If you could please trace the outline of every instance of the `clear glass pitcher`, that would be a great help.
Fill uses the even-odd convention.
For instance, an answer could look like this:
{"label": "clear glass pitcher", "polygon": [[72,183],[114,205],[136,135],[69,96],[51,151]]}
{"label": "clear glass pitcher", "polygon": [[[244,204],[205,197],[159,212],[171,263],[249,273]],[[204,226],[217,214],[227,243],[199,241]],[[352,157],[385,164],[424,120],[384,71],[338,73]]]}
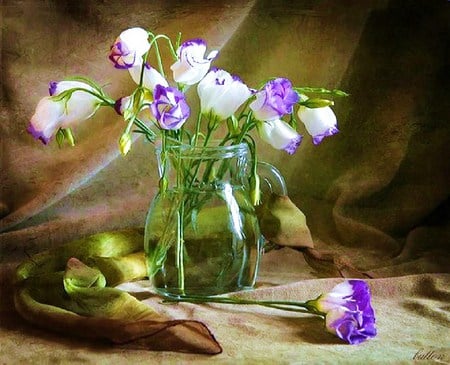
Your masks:
{"label": "clear glass pitcher", "polygon": [[[146,220],[144,245],[149,276],[156,291],[163,295],[172,296],[195,295],[212,295],[253,288],[256,280],[263,242],[254,208],[251,202],[248,180],[249,164],[249,151],[247,145],[243,143],[238,145],[207,147],[194,147],[186,145],[167,147],[165,152],[157,148],[158,165],[160,176],[167,176],[161,182],[160,189],[152,201]],[[284,181],[279,172],[271,165],[265,163],[257,166],[262,179],[272,191],[275,188],[281,195],[286,193]]]}

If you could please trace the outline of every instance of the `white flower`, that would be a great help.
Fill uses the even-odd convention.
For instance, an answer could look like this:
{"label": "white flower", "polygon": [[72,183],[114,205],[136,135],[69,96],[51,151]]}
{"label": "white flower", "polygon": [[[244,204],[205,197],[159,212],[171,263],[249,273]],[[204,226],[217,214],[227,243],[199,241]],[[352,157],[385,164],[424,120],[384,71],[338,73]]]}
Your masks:
{"label": "white flower", "polygon": [[141,71],[144,66],[143,82],[143,86],[147,88],[153,92],[155,88],[158,84],[168,88],[169,85],[166,79],[155,69],[145,62],[143,65],[138,65],[128,68],[128,70],[133,80],[138,85],[140,81]]}
{"label": "white flower", "polygon": [[308,108],[304,106],[300,106],[298,111],[298,115],[299,119],[303,122],[308,132],[313,138],[313,143],[316,145],[322,142],[325,137],[331,136],[339,132],[337,128],[337,120],[335,115],[333,111],[329,106],[317,108]]}
{"label": "white flower", "polygon": [[109,58],[113,63],[116,68],[123,69],[129,68],[136,65],[142,64],[142,56],[150,49],[150,44],[148,41],[148,35],[147,31],[138,27],[130,28],[122,32],[111,47]]}
{"label": "white flower", "polygon": [[226,71],[219,69],[213,69],[204,77],[197,87],[201,105],[201,111],[205,114],[211,112],[222,120],[226,119],[236,112],[236,111],[252,94],[248,87],[236,76],[232,76]]}
{"label": "white flower", "polygon": [[50,96],[56,96],[67,90],[77,88],[82,88],[93,92],[93,87],[85,83],[77,81],[63,81],[59,82],[51,82],[49,86],[50,97],[45,97],[40,100],[31,119],[27,130],[34,138],[39,139],[46,145],[59,128],[68,128],[73,123],[85,120],[92,116],[98,108],[101,101],[90,93],[80,90],[74,91],[69,99],[64,99],[56,101]]}
{"label": "white flower", "polygon": [[192,85],[200,81],[205,76],[209,69],[211,61],[217,56],[218,51],[216,50],[209,53],[206,59],[204,57],[206,50],[206,42],[201,39],[194,39],[183,42],[177,51],[178,56],[178,60],[170,67],[173,72],[173,77],[176,82],[188,85]]}
{"label": "white flower", "polygon": [[302,140],[302,136],[296,132],[293,128],[283,121],[279,119],[276,119],[268,121],[258,123],[258,131],[260,136],[263,140],[271,145],[276,149],[281,150],[285,150],[288,154],[292,154],[296,151]]}

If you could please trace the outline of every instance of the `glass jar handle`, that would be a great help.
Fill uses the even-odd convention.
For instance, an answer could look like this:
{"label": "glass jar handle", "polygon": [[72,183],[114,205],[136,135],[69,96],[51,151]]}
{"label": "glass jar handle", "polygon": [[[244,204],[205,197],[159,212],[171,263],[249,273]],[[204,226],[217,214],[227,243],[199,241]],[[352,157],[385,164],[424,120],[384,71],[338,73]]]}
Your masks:
{"label": "glass jar handle", "polygon": [[258,161],[257,166],[257,172],[260,178],[261,184],[261,191],[263,196],[267,193],[274,193],[278,195],[287,195],[287,189],[285,181],[282,175],[278,169],[269,163],[265,162]]}

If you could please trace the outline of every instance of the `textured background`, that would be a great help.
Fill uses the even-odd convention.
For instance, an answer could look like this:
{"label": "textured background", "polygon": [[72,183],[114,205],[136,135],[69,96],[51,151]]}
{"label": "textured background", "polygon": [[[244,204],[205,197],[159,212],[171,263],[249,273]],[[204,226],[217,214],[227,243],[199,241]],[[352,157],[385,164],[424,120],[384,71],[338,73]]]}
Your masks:
{"label": "textured background", "polygon": [[[123,121],[111,110],[104,110],[75,129],[76,147],[59,149],[55,143],[45,147],[32,139],[25,129],[39,99],[47,93],[47,82],[74,75],[86,75],[107,86],[108,93],[116,98],[128,94],[133,85],[127,73],[113,69],[107,58],[109,47],[121,30],[139,25],[174,37],[181,30],[184,39],[197,36],[207,39],[209,48],[222,50],[215,64],[237,74],[253,88],[269,77],[282,76],[291,79],[294,84],[342,89],[352,94],[349,98],[337,100],[335,108],[341,133],[315,147],[306,136],[298,152],[290,157],[261,143],[262,159],[274,163],[285,176],[290,197],[305,213],[317,246],[348,257],[356,267],[382,279],[374,284],[381,293],[386,285],[396,289],[405,279],[393,277],[412,275],[413,285],[403,293],[413,297],[429,284],[422,276],[428,273],[448,273],[450,232],[450,138],[448,89],[450,3],[446,1],[368,1],[150,1],[2,1],[0,5],[0,134],[1,142],[0,253],[6,277],[9,268],[28,255],[91,233],[143,224],[146,211],[157,186],[156,166],[152,147],[139,139],[125,159],[118,154],[117,141],[124,127]],[[301,256],[282,249],[263,258],[262,281],[278,284],[330,276],[308,266]],[[448,296],[441,293],[434,299],[448,301]],[[424,310],[434,310],[436,303],[427,303]],[[423,318],[422,309],[416,306],[416,317]],[[435,320],[423,323],[432,331]],[[446,307],[441,303],[444,318],[448,321]],[[411,351],[422,346],[420,342],[411,346]],[[404,354],[397,359],[412,359]],[[286,263],[280,273],[280,261]],[[320,289],[324,281],[317,280]]]}

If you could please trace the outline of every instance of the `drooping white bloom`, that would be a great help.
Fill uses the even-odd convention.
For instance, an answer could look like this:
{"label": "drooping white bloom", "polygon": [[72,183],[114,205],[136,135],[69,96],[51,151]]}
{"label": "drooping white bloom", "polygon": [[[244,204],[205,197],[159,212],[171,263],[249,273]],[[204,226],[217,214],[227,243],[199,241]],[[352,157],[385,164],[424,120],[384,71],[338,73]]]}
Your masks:
{"label": "drooping white bloom", "polygon": [[158,84],[168,88],[169,85],[167,81],[157,70],[146,63],[142,65],[138,65],[128,68],[128,70],[133,80],[137,84],[139,84],[140,80],[142,67],[144,67],[143,82],[143,86],[147,88],[153,92],[155,88]]}
{"label": "drooping white bloom", "polygon": [[93,115],[101,102],[98,98],[88,92],[80,90],[74,91],[69,99],[55,100],[50,96],[57,96],[70,89],[79,88],[91,91],[94,91],[92,87],[84,82],[76,81],[63,81],[59,82],[50,82],[49,88],[50,97],[45,97],[40,100],[31,119],[27,130],[34,138],[39,139],[46,145],[58,129],[70,127],[73,123],[85,120]]}
{"label": "drooping white bloom", "polygon": [[142,56],[149,50],[150,44],[148,41],[148,34],[146,30],[138,27],[130,28],[122,32],[111,47],[109,58],[113,63],[115,68],[126,69],[142,63]]}
{"label": "drooping white bloom", "polygon": [[301,105],[297,113],[299,118],[304,124],[308,132],[313,138],[313,144],[317,145],[322,142],[325,137],[331,136],[339,132],[337,125],[337,119],[333,111],[329,106],[317,108],[309,108]]}
{"label": "drooping white bloom", "polygon": [[285,122],[279,119],[275,119],[273,120],[267,121],[259,123],[257,128],[260,136],[263,140],[271,145],[276,149],[281,150],[285,150],[289,154],[294,154],[300,144],[302,140],[302,136],[299,134],[290,126]]}
{"label": "drooping white bloom", "polygon": [[236,112],[236,111],[252,94],[248,87],[244,84],[240,78],[220,69],[212,69],[201,81],[197,87],[201,105],[201,111],[205,114],[211,112],[222,120],[226,119]]}
{"label": "drooping white bloom", "polygon": [[217,50],[211,51],[205,59],[204,57],[206,50],[206,42],[202,39],[194,39],[183,42],[177,51],[178,59],[171,67],[173,73],[173,77],[176,82],[188,85],[192,85],[200,81],[205,76],[209,69],[212,60],[217,56],[218,52]]}

